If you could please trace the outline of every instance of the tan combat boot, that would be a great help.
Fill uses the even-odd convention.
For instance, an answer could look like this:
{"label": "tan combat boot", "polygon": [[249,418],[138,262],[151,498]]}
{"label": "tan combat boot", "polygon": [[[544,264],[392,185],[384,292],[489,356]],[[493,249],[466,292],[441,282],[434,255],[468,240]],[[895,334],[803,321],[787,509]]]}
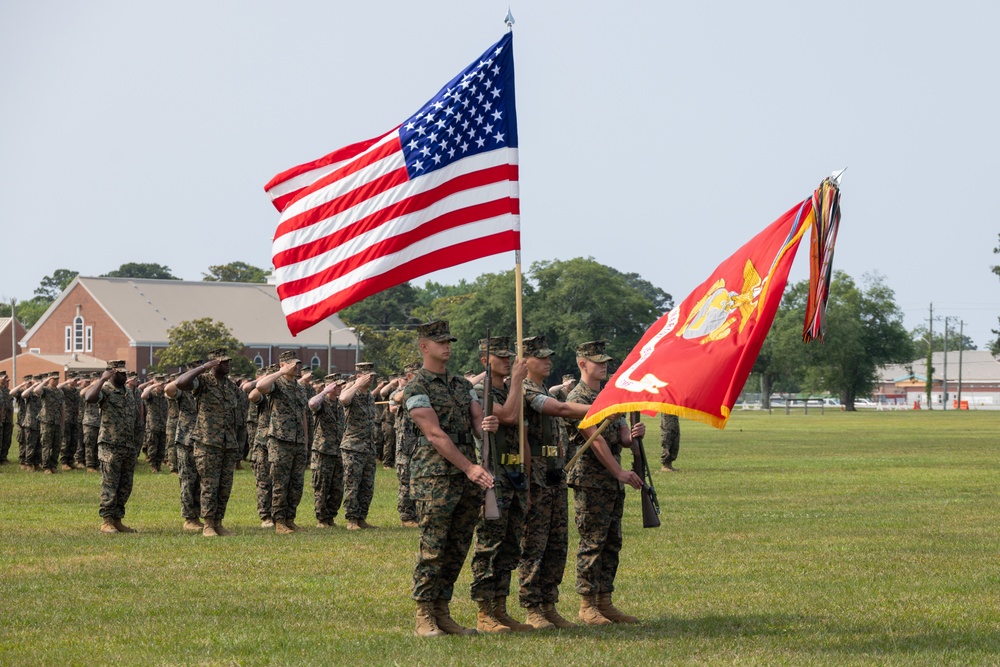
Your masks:
{"label": "tan combat boot", "polygon": [[215,529],[219,536],[228,536],[232,535],[232,532],[228,530],[223,527],[221,518],[220,519],[215,520]]}
{"label": "tan combat boot", "polygon": [[107,534],[116,534],[119,532],[110,518],[104,518],[100,527],[100,532]]}
{"label": "tan combat boot", "polygon": [[214,519],[206,518],[204,524],[205,524],[202,532],[203,536],[208,537],[215,537],[219,536],[218,532],[216,531]]}
{"label": "tan combat boot", "polygon": [[362,519],[357,522],[359,526],[363,529],[377,529],[378,527],[374,525],[367,523],[366,520]]}
{"label": "tan combat boot", "polygon": [[575,623],[573,623],[560,615],[556,609],[554,603],[546,603],[541,606],[545,618],[558,628],[563,629],[568,629],[577,627]]}
{"label": "tan combat boot", "polygon": [[289,528],[294,531],[297,531],[301,528],[291,519],[287,519],[286,523]]}
{"label": "tan combat boot", "polygon": [[275,530],[276,534],[281,535],[292,534],[296,531],[290,527],[286,521],[282,520],[277,520],[274,522]]}
{"label": "tan combat boot", "polygon": [[115,527],[119,532],[124,533],[136,533],[136,530],[122,523],[121,520],[117,518],[112,520]]}
{"label": "tan combat boot", "polygon": [[549,630],[556,629],[555,625],[547,619],[543,612],[543,608],[539,606],[529,606],[527,609],[526,622],[536,629],[539,630]]}
{"label": "tan combat boot", "polygon": [[417,605],[415,629],[414,634],[419,637],[437,637],[444,636],[446,633],[440,629],[432,612],[432,602],[418,601]]}
{"label": "tan combat boot", "polygon": [[605,617],[598,608],[597,595],[585,595],[581,597],[581,606],[578,617],[580,621],[587,625],[600,626],[611,625],[612,621]]}
{"label": "tan combat boot", "polygon": [[493,607],[494,617],[513,631],[518,632],[529,632],[535,629],[533,625],[522,623],[512,618],[508,613],[506,607],[506,602],[507,596],[499,596],[493,599]]}
{"label": "tan combat boot", "polygon": [[479,606],[479,611],[477,617],[477,629],[479,632],[492,633],[511,633],[511,628],[503,624],[494,616],[493,605],[494,600],[484,600],[478,602]]}
{"label": "tan combat boot", "polygon": [[449,601],[442,599],[438,599],[432,605],[432,614],[439,628],[444,632],[448,634],[463,635],[473,635],[477,634],[476,628],[467,628],[459,624],[450,616]]}
{"label": "tan combat boot", "polygon": [[349,520],[346,525],[346,529],[352,531],[359,530],[363,530],[358,521]]}
{"label": "tan combat boot", "polygon": [[401,520],[401,526],[405,528],[418,528],[419,524],[415,521],[411,520]]}
{"label": "tan combat boot", "polygon": [[275,527],[275,522],[270,518],[266,518],[261,520],[261,528],[269,529]]}
{"label": "tan combat boot", "polygon": [[317,522],[317,527],[322,529],[329,528],[333,527],[333,522],[329,520],[322,520]]}
{"label": "tan combat boot", "polygon": [[199,520],[195,519],[185,519],[183,526],[183,530],[188,531],[199,531],[203,530],[204,526]]}
{"label": "tan combat boot", "polygon": [[614,623],[621,623],[632,624],[639,623],[639,618],[626,614],[617,609],[612,602],[611,593],[602,593],[597,596],[600,613],[606,618],[610,620]]}

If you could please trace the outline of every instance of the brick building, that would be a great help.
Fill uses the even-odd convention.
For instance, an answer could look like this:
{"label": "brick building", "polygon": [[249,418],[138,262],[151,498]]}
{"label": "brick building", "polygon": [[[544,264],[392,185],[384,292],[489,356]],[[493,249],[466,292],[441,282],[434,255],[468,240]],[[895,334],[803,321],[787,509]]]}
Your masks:
{"label": "brick building", "polygon": [[[145,374],[168,343],[168,329],[183,322],[209,317],[227,324],[233,335],[246,346],[239,352],[260,367],[276,363],[282,351],[296,350],[306,367],[346,372],[354,369],[358,341],[354,333],[335,315],[294,337],[288,331],[274,284],[263,284],[83,277],[77,276],[32,328],[21,337],[17,366],[18,374],[71,369],[103,369],[107,359],[125,359],[129,368]],[[10,358],[0,363],[10,373]]]}

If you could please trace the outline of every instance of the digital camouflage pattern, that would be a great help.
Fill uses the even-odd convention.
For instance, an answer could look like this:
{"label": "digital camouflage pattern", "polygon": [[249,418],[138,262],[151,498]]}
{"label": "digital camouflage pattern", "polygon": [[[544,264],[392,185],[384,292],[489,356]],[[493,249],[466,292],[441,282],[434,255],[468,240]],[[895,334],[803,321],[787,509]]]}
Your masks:
{"label": "digital camouflage pattern", "polygon": [[[271,498],[272,516],[275,522],[284,521],[294,521],[303,492],[304,476],[307,460],[307,445],[283,440],[270,435],[268,439],[267,457],[270,468],[270,478],[272,491]],[[271,425],[275,424],[274,413],[275,406],[271,407]]]}
{"label": "digital camouflage pattern", "polygon": [[387,467],[394,467],[396,454],[395,417],[395,412],[391,410],[391,406],[385,405],[383,408],[381,424],[381,434],[383,445],[383,454],[382,458],[383,464]]}
{"label": "digital camouflage pattern", "polygon": [[[569,474],[568,483],[574,490],[574,502],[575,522],[580,536],[576,562],[576,592],[581,595],[593,595],[613,592],[622,544],[622,521],[625,494],[623,486],[600,462],[590,448],[577,462]],[[620,429],[625,417],[619,415],[602,433],[616,461],[620,461],[621,450]],[[598,394],[581,381],[568,395],[568,402],[592,404]],[[585,442],[583,435],[575,427],[574,423],[567,426],[573,451]]]}
{"label": "digital camouflage pattern", "polygon": [[308,428],[306,424],[308,416],[308,399],[304,388],[295,381],[285,376],[280,376],[275,381],[268,396],[270,414],[269,427],[269,436],[276,438],[285,442],[298,444],[304,447],[308,444]]}
{"label": "digital camouflage pattern", "polygon": [[99,516],[106,519],[122,519],[126,512],[125,507],[133,488],[134,469],[136,461],[136,449],[130,444],[114,444],[101,441],[98,448],[98,457],[102,475],[100,493]]}
{"label": "digital camouflage pattern", "polygon": [[[579,459],[569,472],[567,482],[570,487],[583,487],[610,489],[616,490],[622,488],[620,482],[602,465],[591,447]],[[622,446],[620,435],[620,427],[627,424],[623,415],[616,415],[602,434],[615,460],[620,463]],[[585,383],[581,382],[568,394],[567,401],[575,403],[592,404],[599,393],[589,388]],[[570,446],[566,454],[567,458],[572,458],[578,448],[584,444],[586,439],[576,427],[577,422],[566,423]]]}
{"label": "digital camouflage pattern", "polygon": [[473,578],[470,588],[470,595],[473,600],[479,601],[508,596],[510,592],[511,573],[517,566],[521,556],[521,539],[524,530],[528,495],[527,490],[516,490],[504,475],[496,477],[495,491],[500,517],[496,520],[487,520],[481,514],[476,528],[474,549],[471,566]]}
{"label": "digital camouflage pattern", "polygon": [[559,485],[537,486],[531,483],[531,506],[526,515],[524,532],[521,542],[521,559],[518,566],[519,578],[519,603],[523,608],[558,602],[559,594],[558,588],[563,578],[568,550],[568,491],[564,481]]}
{"label": "digital camouflage pattern", "polygon": [[[477,399],[470,383],[464,377],[447,372],[440,375],[421,368],[404,390],[404,402],[408,410],[424,407],[433,408],[437,416],[442,430],[452,438],[460,452],[471,461],[477,460],[474,442],[471,433],[471,419],[469,409],[472,401]],[[418,440],[410,459],[411,489],[414,481],[421,478],[448,475],[464,475],[461,470],[454,466],[438,453],[431,443],[421,436]]]}
{"label": "digital camouflage pattern", "polygon": [[349,521],[361,521],[367,518],[374,493],[374,487],[376,468],[376,460],[374,452],[361,452],[345,449],[341,449],[343,464],[343,506],[345,518]]}
{"label": "digital camouflage pattern", "polygon": [[12,441],[13,423],[13,404],[10,392],[7,387],[0,387],[0,461],[7,461]]}
{"label": "digital camouflage pattern", "polygon": [[664,466],[671,466],[676,459],[679,453],[680,433],[679,418],[675,415],[665,413],[661,413],[660,418],[661,440],[661,464]]}
{"label": "digital camouflage pattern", "polygon": [[139,414],[134,392],[127,387],[116,388],[110,381],[103,383],[98,401],[101,418],[98,439],[99,444],[110,445],[116,447],[127,447],[136,448],[135,429]]}
{"label": "digital camouflage pattern", "polygon": [[532,456],[531,485],[544,487],[550,485],[565,485],[565,476],[562,471],[565,465],[566,439],[566,428],[561,418],[543,415],[541,411],[545,401],[553,398],[545,387],[526,378],[523,383],[525,429]]}
{"label": "digital camouflage pattern", "polygon": [[415,505],[410,495],[410,457],[417,442],[416,427],[405,408],[400,406],[395,413],[395,433],[396,437],[395,458],[395,465],[398,482],[397,509],[401,522],[417,521]]}
{"label": "digital camouflage pattern", "polygon": [[323,453],[314,449],[311,456],[311,468],[312,476],[311,481],[314,492],[314,512],[318,522],[331,522],[336,518],[344,498],[344,480],[342,456],[339,450],[332,453]]}
{"label": "digital camouflage pattern", "polygon": [[204,519],[222,521],[225,515],[233,483],[234,470],[240,455],[238,449],[227,447],[207,447],[196,441],[193,451],[195,467],[200,479],[200,493],[201,515]]}
{"label": "digital camouflage pattern", "polygon": [[344,405],[345,417],[345,428],[341,444],[342,450],[364,453],[370,453],[374,458],[376,454],[375,441],[375,402],[369,390],[359,390],[353,396],[349,404]]}
{"label": "digital camouflage pattern", "polygon": [[236,437],[236,425],[244,419],[239,413],[239,403],[237,393],[241,391],[228,377],[217,378],[211,371],[197,376],[195,386],[192,392],[198,403],[198,412],[190,437],[195,444],[208,448],[239,451],[240,446]]}
{"label": "digital camouflage pattern", "polygon": [[317,408],[311,409],[313,414],[314,432],[312,443],[312,450],[326,455],[339,454],[341,442],[345,427],[345,419],[343,410],[338,401],[327,396]]}
{"label": "digital camouflage pattern", "polygon": [[260,401],[256,404],[257,416],[257,422],[250,456],[255,478],[258,516],[263,520],[272,519],[272,488],[267,444],[270,418],[270,404],[266,396],[261,396]]}
{"label": "digital camouflage pattern", "polygon": [[174,434],[174,444],[177,460],[177,470],[180,481],[181,514],[184,519],[198,519],[201,515],[201,478],[195,461],[193,443],[191,436],[197,417],[198,408],[197,401],[192,392],[178,389],[176,396],[178,414],[176,428]]}
{"label": "digital camouflage pattern", "polygon": [[78,389],[70,385],[62,388],[64,405],[64,416],[60,462],[65,465],[72,466],[81,445],[79,434],[79,415],[81,399]]}
{"label": "digital camouflage pattern", "polygon": [[463,475],[434,475],[411,479],[411,493],[417,509],[420,537],[418,559],[414,572],[412,598],[418,601],[432,602],[439,599],[452,600],[454,585],[464,564],[483,503],[483,491]]}

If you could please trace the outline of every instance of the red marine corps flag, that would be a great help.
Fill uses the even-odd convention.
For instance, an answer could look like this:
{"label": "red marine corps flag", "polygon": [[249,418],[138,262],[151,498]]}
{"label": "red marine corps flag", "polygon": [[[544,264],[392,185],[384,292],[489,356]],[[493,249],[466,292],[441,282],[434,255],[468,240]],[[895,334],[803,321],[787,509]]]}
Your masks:
{"label": "red marine corps flag", "polygon": [[806,229],[813,226],[809,308],[803,339],[822,338],[834,245],[839,221],[839,190],[836,177],[826,179],[813,196],[792,208],[720,265],[705,282],[695,289],[682,303],[661,317],[644,335],[597,398],[579,428],[595,425],[610,414],[637,411],[668,413],[724,427],[774,320],[798,245]]}
{"label": "red marine corps flag", "polygon": [[281,215],[272,246],[277,289],[288,325],[293,335],[350,305],[376,293],[422,275],[496,253],[519,249],[518,143],[515,104],[512,35],[510,31],[399,126],[375,138],[349,145],[311,162],[291,168],[274,177],[264,188]]}

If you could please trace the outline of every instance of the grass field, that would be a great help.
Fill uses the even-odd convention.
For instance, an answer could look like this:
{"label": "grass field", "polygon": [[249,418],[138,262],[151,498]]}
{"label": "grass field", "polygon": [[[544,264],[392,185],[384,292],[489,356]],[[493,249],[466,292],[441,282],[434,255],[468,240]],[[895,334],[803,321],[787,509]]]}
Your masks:
{"label": "grass field", "polygon": [[[414,604],[408,599],[417,532],[400,528],[395,513],[395,476],[380,467],[371,521],[387,529],[350,534],[341,527],[281,537],[257,527],[251,470],[238,471],[226,525],[237,534],[216,540],[181,532],[176,477],[152,474],[140,463],[126,522],[142,531],[136,535],[101,536],[97,530],[98,477],[77,471],[50,476],[21,472],[15,464],[0,468],[3,527],[0,533],[0,665],[313,665],[380,664],[631,665],[941,665],[1000,664],[1000,501],[998,497],[1000,412],[811,413],[807,415],[736,412],[724,432],[683,420],[679,474],[654,473],[663,511],[661,528],[642,530],[637,494],[627,496],[625,545],[615,602],[645,621],[636,627],[591,628],[513,636],[419,640],[412,636]],[[570,530],[570,554],[560,608],[575,615],[580,600],[573,590],[576,531]],[[474,623],[467,566],[457,585],[453,611],[459,622]],[[658,458],[658,436],[653,422],[646,440],[651,462]],[[299,523],[313,527],[308,481]]]}

